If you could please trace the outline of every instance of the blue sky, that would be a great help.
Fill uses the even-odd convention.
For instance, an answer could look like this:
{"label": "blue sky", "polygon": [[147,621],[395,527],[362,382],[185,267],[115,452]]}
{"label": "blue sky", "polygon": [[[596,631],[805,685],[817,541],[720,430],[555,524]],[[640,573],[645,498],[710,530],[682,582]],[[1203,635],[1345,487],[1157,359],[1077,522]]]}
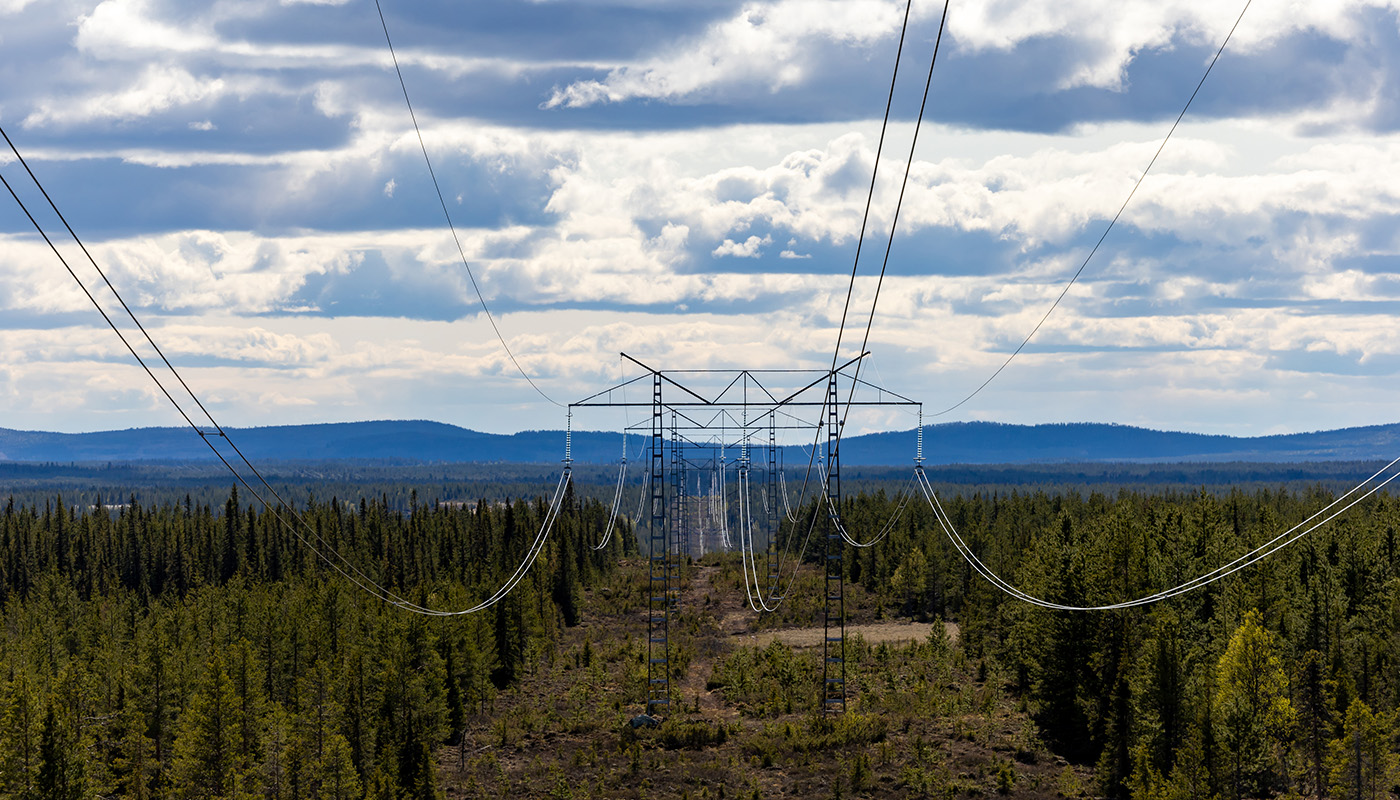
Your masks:
{"label": "blue sky", "polygon": [[[430,3],[382,1],[425,137],[476,277],[521,363],[556,400],[577,400],[625,376],[619,350],[664,368],[821,367],[831,360],[904,6],[871,0]],[[563,415],[517,376],[481,313],[433,195],[372,2],[0,0],[0,121],[159,342],[226,425],[421,417],[491,431],[563,426]],[[1108,422],[1244,436],[1392,422],[1400,382],[1400,135],[1400,2],[1259,2],[1254,4],[1186,119],[1099,254],[1025,352],[978,397],[937,421]],[[1039,319],[1127,195],[1240,9],[1220,2],[954,0],[871,342],[878,380],[938,411],[984,381]],[[77,431],[179,422],[7,197],[0,224],[0,427]],[[865,254],[882,253],[941,5],[916,0]],[[862,259],[851,315],[863,329],[879,262]],[[913,426],[912,417],[869,414],[851,423],[858,430]],[[623,419],[595,413],[580,427],[615,428]],[[17,184],[19,166],[0,154],[0,172]]]}

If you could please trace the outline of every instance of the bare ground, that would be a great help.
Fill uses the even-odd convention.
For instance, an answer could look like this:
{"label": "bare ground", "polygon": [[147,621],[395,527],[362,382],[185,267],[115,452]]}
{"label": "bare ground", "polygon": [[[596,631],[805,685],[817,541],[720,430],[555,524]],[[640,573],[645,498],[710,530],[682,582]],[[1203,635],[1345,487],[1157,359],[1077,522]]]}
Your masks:
{"label": "bare ground", "polygon": [[[936,623],[924,623],[908,621],[889,622],[846,626],[845,633],[848,638],[859,634],[868,643],[903,643],[927,639]],[[751,635],[748,642],[763,647],[776,640],[795,648],[817,647],[823,643],[825,629],[821,627],[808,627],[765,631]],[[957,642],[959,630],[956,622],[942,622],[951,642]]]}
{"label": "bare ground", "polygon": [[[644,641],[646,608],[608,615],[585,608],[584,624],[566,632],[557,654],[538,664],[517,688],[498,696],[490,713],[475,718],[460,746],[439,750],[440,777],[447,799],[513,797],[627,798],[832,797],[920,797],[977,798],[994,794],[1031,800],[1081,796],[1089,782],[1087,771],[1069,766],[1020,733],[1030,722],[994,684],[980,682],[970,664],[958,675],[947,675],[947,691],[979,699],[979,712],[907,718],[874,741],[829,749],[778,751],[771,764],[767,754],[783,736],[801,735],[814,724],[809,714],[756,715],[725,699],[724,690],[706,688],[716,663],[743,646],[766,646],[776,640],[796,649],[819,646],[823,633],[810,610],[788,615],[801,623],[783,622],[783,615],[757,615],[749,609],[741,583],[735,592],[733,570],[707,563],[688,567],[682,595],[692,656],[683,678],[676,683],[681,705],[672,712],[680,723],[728,729],[728,741],[674,749],[651,731],[632,731],[626,721],[639,711],[636,690],[627,690],[626,660],[641,661],[635,650],[618,651],[622,643]],[[848,597],[848,637],[859,633],[867,643],[897,643],[927,639],[933,624],[879,620],[859,586]],[[852,786],[857,757],[873,772],[865,786]],[[592,642],[596,662],[590,670],[579,658],[585,642]],[[997,770],[1015,773],[1013,785],[997,787]],[[957,624],[944,623],[951,641],[958,639]],[[897,678],[918,685],[919,676]]]}

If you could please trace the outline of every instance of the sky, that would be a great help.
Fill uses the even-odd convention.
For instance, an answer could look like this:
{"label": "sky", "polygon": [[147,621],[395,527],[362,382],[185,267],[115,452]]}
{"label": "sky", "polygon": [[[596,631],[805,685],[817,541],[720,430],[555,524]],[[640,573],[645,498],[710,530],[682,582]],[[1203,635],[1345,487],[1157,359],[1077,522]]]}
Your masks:
{"label": "sky", "polygon": [[[905,5],[881,0],[381,2],[425,142],[471,273],[446,227],[372,1],[0,0],[0,123],[146,328],[223,425],[236,426],[386,419],[430,419],[492,432],[564,427],[564,410],[531,389],[500,345],[470,283],[473,276],[518,362],[552,401],[566,404],[637,374],[620,351],[660,369],[824,369],[832,362],[876,153]],[[1209,433],[1260,435],[1396,422],[1400,374],[1400,0],[1257,0],[1119,222],[1045,325],[994,382],[948,414],[1007,359],[1050,307],[1134,187],[1244,5],[1216,0],[953,0],[870,334],[868,379],[924,403],[925,421],[1106,422]],[[7,194],[0,202],[0,427],[72,432],[181,423]],[[914,0],[841,354],[855,356],[870,311],[943,5]],[[7,151],[0,170],[50,233],[62,228]],[[853,415],[849,432],[913,428],[915,416],[888,410]],[[70,241],[59,246],[107,309],[118,307]],[[575,426],[611,430],[638,417],[591,410]]]}

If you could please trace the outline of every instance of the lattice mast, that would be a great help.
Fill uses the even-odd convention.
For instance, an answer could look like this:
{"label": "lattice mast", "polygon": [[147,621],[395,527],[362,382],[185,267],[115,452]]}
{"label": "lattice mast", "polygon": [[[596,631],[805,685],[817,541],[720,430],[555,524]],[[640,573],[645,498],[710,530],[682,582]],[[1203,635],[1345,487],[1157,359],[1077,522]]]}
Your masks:
{"label": "lattice mast", "polygon": [[[618,399],[613,393],[648,377],[652,378],[650,472],[647,494],[651,499],[648,533],[648,666],[647,713],[668,712],[673,699],[668,629],[679,597],[682,558],[690,553],[689,531],[700,523],[690,517],[702,513],[703,492],[697,487],[695,497],[687,496],[688,455],[700,446],[719,447],[708,510],[730,549],[723,521],[728,515],[724,486],[729,425],[741,419],[739,446],[746,488],[753,468],[748,436],[761,434],[761,419],[767,415],[769,430],[765,472],[767,586],[755,588],[776,600],[782,596],[778,543],[786,500],[782,495],[782,451],[777,448],[777,430],[812,432],[811,423],[797,417],[801,409],[812,409],[828,432],[823,460],[828,515],[821,547],[825,607],[822,685],[823,709],[838,714],[846,709],[844,630],[844,542],[839,525],[841,494],[839,443],[844,411],[853,407],[918,406],[917,402],[844,372],[867,356],[865,352],[833,370],[657,370],[624,353],[623,357],[645,370],[637,377],[571,404],[569,408],[646,407],[647,401]],[[676,376],[700,376],[719,391],[703,394]],[[843,406],[838,393],[838,379],[851,380],[852,396]],[[860,386],[878,392],[874,399],[855,399],[854,392]],[[773,380],[789,380],[789,387],[775,394]],[[663,382],[677,391],[663,400]],[[646,420],[626,430],[645,430]],[[749,393],[751,388],[760,394],[757,400]],[[811,378],[797,389],[791,385]],[[795,421],[778,420],[779,413]]]}
{"label": "lattice mast", "polygon": [[766,501],[767,532],[766,554],[767,576],[767,594],[770,602],[777,601],[779,590],[778,535],[781,522],[778,493],[780,484],[777,441],[776,434],[776,412],[769,415],[769,432],[766,456]]}
{"label": "lattice mast", "polygon": [[[689,551],[689,534],[686,516],[687,505],[686,498],[687,492],[686,467],[684,445],[677,428],[677,411],[671,410],[671,452],[670,463],[672,490],[672,512],[671,516],[672,534],[671,546],[673,553],[675,570],[677,575],[687,558]],[[672,587],[673,594],[672,603],[673,608],[679,605],[679,585]]]}

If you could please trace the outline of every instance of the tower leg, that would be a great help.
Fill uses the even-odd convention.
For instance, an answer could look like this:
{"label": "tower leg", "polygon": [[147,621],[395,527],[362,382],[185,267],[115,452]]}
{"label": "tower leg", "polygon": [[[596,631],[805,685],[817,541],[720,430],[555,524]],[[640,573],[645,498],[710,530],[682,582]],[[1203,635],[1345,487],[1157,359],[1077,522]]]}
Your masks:
{"label": "tower leg", "polygon": [[767,546],[766,551],[767,573],[767,593],[770,601],[776,601],[779,590],[778,538],[781,516],[778,505],[779,482],[776,439],[776,414],[770,414],[769,436],[766,457],[767,466],[766,475],[766,486]]}
{"label": "tower leg", "polygon": [[661,373],[657,372],[653,374],[653,405],[651,442],[649,556],[648,692],[646,706],[646,714],[664,713],[669,707],[670,699],[669,646],[668,642],[672,564],[668,546],[664,460],[662,385]]}
{"label": "tower leg", "polygon": [[837,373],[833,371],[829,376],[827,394],[827,443],[826,447],[828,512],[823,552],[825,597],[823,681],[823,710],[828,713],[838,714],[844,712],[846,704],[844,631],[844,543],[837,527],[836,510],[841,508],[839,443],[841,426]]}

